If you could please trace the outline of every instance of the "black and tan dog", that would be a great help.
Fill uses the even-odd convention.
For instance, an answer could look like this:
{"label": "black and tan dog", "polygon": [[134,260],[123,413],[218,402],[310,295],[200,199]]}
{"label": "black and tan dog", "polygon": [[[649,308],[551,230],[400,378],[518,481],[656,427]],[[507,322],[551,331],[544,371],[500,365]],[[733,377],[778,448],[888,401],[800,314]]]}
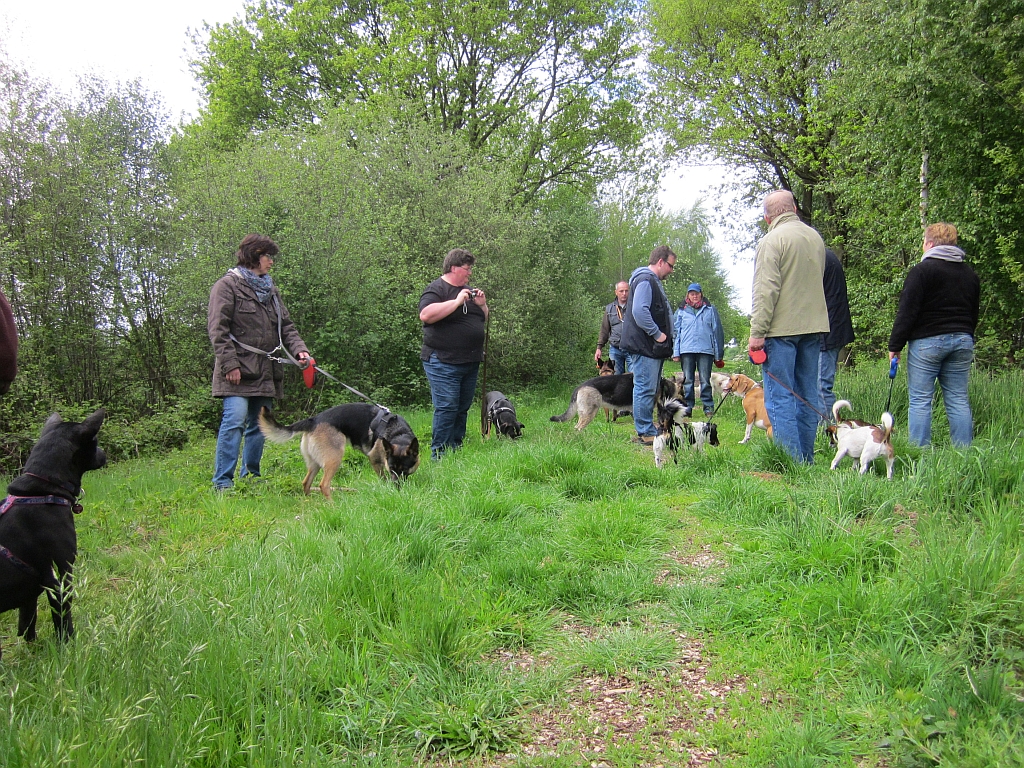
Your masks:
{"label": "black and tan dog", "polygon": [[308,470],[303,482],[303,490],[308,496],[317,473],[323,468],[323,475],[318,487],[327,499],[331,498],[331,481],[341,465],[347,442],[369,458],[371,465],[380,476],[397,482],[414,473],[419,464],[419,448],[418,441],[408,424],[402,417],[376,405],[355,403],[336,406],[307,419],[286,426],[278,425],[267,408],[262,409],[259,419],[260,429],[267,439],[279,443],[285,442],[298,434],[302,435],[300,449]]}
{"label": "black and tan dog", "polygon": [[512,404],[500,391],[490,391],[485,395],[484,402],[485,415],[483,433],[485,437],[489,437],[492,425],[496,426],[498,433],[514,440],[521,437],[524,425],[518,421],[516,413]]}
{"label": "black and tan dog", "polygon": [[[633,373],[617,375],[599,376],[586,381],[573,391],[567,411],[561,415],[549,417],[552,422],[566,422],[579,413],[576,430],[582,430],[590,423],[601,407],[623,412],[633,413]],[[663,403],[677,395],[677,388],[674,381],[662,377],[656,396],[656,403]]]}
{"label": "black and tan dog", "polygon": [[80,511],[81,479],[85,472],[103,467],[106,462],[105,452],[98,446],[97,435],[106,413],[101,408],[80,423],[63,421],[58,414],[53,414],[44,425],[39,439],[32,448],[23,473],[8,485],[8,496],[0,505],[0,612],[19,608],[18,634],[30,642],[36,638],[37,604],[39,595],[46,590],[57,638],[62,641],[71,638],[74,632],[71,614],[73,565],[77,554],[77,539],[73,514]]}

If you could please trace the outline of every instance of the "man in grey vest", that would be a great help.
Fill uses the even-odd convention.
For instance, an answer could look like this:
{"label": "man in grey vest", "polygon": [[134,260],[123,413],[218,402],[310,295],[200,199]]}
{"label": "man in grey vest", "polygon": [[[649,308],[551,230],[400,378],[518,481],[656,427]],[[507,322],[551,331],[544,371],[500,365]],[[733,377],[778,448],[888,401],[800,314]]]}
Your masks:
{"label": "man in grey vest", "polygon": [[672,355],[673,343],[672,311],[661,281],[667,278],[674,268],[677,255],[667,246],[661,245],[652,250],[648,265],[637,268],[630,277],[630,292],[624,316],[620,341],[621,349],[629,354],[629,364],[634,377],[633,412],[637,436],[633,441],[646,445],[653,445],[657,430],[653,423],[653,413],[664,361]]}
{"label": "man in grey vest", "polygon": [[605,344],[609,344],[609,358],[615,363],[615,374],[622,374],[626,372],[626,353],[620,349],[620,344],[623,316],[626,307],[629,294],[629,284],[625,281],[621,281],[615,285],[616,300],[609,304],[605,308],[599,335],[598,343],[595,353],[595,361],[600,361],[602,357],[602,349]]}

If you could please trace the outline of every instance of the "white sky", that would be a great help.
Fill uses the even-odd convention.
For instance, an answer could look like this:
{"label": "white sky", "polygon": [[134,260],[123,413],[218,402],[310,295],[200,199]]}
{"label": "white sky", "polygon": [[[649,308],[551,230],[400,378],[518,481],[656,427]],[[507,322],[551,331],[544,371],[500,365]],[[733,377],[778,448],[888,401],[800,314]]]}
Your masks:
{"label": "white sky", "polygon": [[[160,96],[174,120],[196,116],[200,98],[187,64],[191,47],[189,30],[200,31],[205,23],[224,23],[243,13],[244,0],[171,0],[167,3],[145,0],[0,0],[0,44],[12,60],[64,91],[72,91],[79,75],[92,72],[107,80],[125,82],[136,79]],[[659,198],[664,207],[676,210],[690,207],[701,198],[711,211],[728,200],[718,200],[716,187],[728,173],[721,166],[699,165],[676,171],[667,176]],[[713,227],[713,243],[736,291],[738,309],[749,313],[752,275],[752,253],[736,253],[723,228]]]}

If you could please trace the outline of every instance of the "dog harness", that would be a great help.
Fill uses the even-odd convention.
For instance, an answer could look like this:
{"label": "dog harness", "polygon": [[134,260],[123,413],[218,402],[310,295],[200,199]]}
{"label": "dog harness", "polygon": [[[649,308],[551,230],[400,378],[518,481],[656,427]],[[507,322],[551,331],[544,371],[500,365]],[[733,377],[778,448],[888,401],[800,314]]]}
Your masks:
{"label": "dog harness", "polygon": [[[78,504],[73,505],[70,500],[62,496],[51,495],[45,496],[33,496],[25,497],[9,495],[0,506],[0,517],[15,505],[28,504],[53,504],[69,506],[73,509],[77,506],[81,510]],[[4,546],[0,544],[0,556],[6,559],[21,570],[35,578],[39,578],[39,574],[36,569],[19,558]]]}

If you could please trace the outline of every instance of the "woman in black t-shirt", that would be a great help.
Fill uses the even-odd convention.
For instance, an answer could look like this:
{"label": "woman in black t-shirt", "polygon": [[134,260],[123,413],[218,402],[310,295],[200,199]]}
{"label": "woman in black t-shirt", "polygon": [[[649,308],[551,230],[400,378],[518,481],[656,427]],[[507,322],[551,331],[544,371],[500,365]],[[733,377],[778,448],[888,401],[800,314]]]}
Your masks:
{"label": "woman in black t-shirt", "polygon": [[446,450],[460,448],[465,436],[468,411],[472,405],[480,363],[483,359],[486,320],[489,312],[484,291],[467,286],[476,260],[468,250],[456,248],[450,251],[443,261],[443,275],[429,284],[420,297],[419,317],[423,324],[423,341],[421,359],[430,386],[434,410],[432,427],[431,454],[436,461]]}

